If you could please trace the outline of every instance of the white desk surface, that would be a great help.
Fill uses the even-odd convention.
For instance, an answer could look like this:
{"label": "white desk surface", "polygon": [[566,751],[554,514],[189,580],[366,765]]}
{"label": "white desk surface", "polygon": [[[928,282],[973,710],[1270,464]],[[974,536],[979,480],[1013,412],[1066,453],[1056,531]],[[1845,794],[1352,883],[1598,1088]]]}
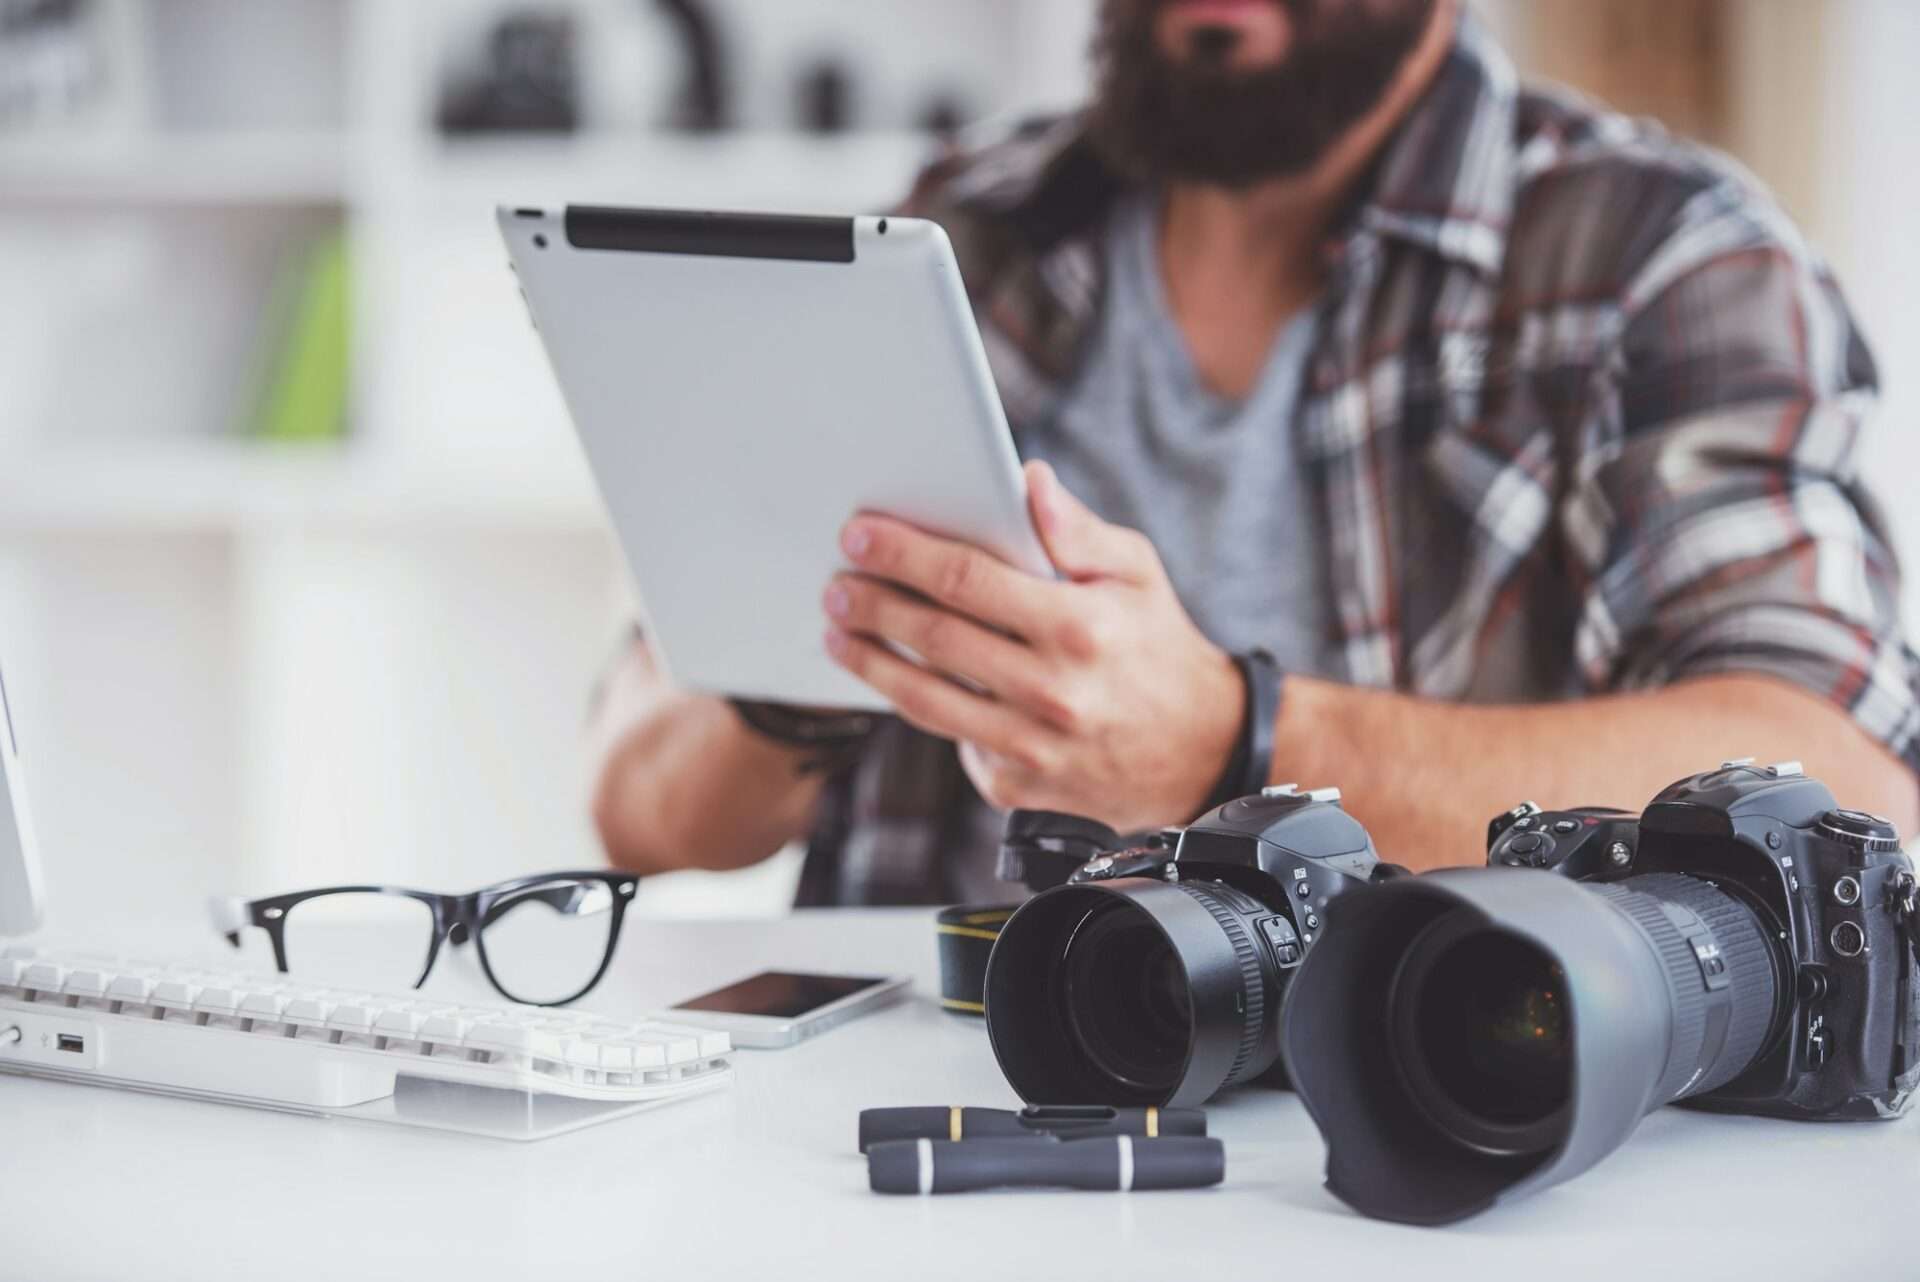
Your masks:
{"label": "white desk surface", "polygon": [[[541,1142],[517,1143],[0,1077],[0,1279],[508,1278],[528,1282],[559,1278],[1147,1278],[1194,1282],[1213,1276],[1367,1279],[1605,1279],[1867,1279],[1920,1275],[1911,1224],[1920,1207],[1920,1121],[1830,1127],[1661,1110],[1619,1152],[1571,1184],[1447,1230],[1422,1230],[1362,1220],[1321,1189],[1322,1145],[1295,1097],[1255,1087],[1214,1102],[1210,1129],[1227,1142],[1227,1182],[1217,1190],[1120,1194],[1024,1191],[907,1199],[870,1194],[855,1146],[856,1113],[863,1106],[951,1103],[1014,1106],[979,1023],[938,1009],[929,912],[817,912],[757,923],[629,923],[613,973],[584,1006],[633,1013],[769,965],[916,974],[914,999],[792,1050],[739,1053],[735,1086],[714,1095]],[[480,994],[461,976],[436,976],[432,992]]]}

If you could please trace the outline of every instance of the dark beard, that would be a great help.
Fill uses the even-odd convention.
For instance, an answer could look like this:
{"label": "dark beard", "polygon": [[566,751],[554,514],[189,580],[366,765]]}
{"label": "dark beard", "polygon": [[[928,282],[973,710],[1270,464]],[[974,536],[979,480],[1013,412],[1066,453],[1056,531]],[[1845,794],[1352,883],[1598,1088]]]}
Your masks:
{"label": "dark beard", "polygon": [[1196,49],[1178,62],[1163,55],[1154,37],[1154,24],[1164,0],[1105,0],[1095,41],[1096,94],[1089,116],[1089,138],[1105,159],[1129,179],[1148,182],[1185,181],[1239,188],[1270,178],[1297,175],[1313,167],[1343,134],[1377,105],[1430,22],[1436,0],[1281,0],[1293,26],[1293,44],[1279,66],[1240,72],[1229,67],[1230,43],[1209,51]]}

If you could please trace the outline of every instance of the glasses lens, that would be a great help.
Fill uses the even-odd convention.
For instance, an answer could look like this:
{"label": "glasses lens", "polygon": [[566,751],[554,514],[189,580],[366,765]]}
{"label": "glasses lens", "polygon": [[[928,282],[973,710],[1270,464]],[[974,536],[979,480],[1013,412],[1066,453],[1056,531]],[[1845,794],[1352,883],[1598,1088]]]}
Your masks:
{"label": "glasses lens", "polygon": [[1464,938],[1436,957],[1418,990],[1421,1006],[1415,1018],[1418,1052],[1438,1089],[1466,1114],[1501,1127],[1526,1127],[1546,1120],[1568,1104],[1571,1081],[1571,1027],[1567,1012],[1564,974],[1539,948],[1515,936],[1487,931]]}
{"label": "glasses lens", "polygon": [[433,940],[433,914],[427,903],[401,895],[350,891],[302,900],[289,909],[283,924],[289,974],[306,982],[387,992],[403,991],[420,983]]}
{"label": "glasses lens", "polygon": [[562,879],[542,881],[509,892],[489,905],[482,926],[482,944],[494,979],[504,993],[516,1001],[540,1005],[566,1002],[581,995],[594,981],[612,945],[616,889],[602,880]]}
{"label": "glasses lens", "polygon": [[1116,907],[1093,919],[1070,944],[1064,967],[1066,990],[1064,1003],[1071,1032],[1089,1062],[1105,1075],[1129,1087],[1150,1092],[1169,1092],[1178,1084],[1186,1064],[1193,1030],[1193,1016],[1185,971],[1164,934],[1136,910]]}

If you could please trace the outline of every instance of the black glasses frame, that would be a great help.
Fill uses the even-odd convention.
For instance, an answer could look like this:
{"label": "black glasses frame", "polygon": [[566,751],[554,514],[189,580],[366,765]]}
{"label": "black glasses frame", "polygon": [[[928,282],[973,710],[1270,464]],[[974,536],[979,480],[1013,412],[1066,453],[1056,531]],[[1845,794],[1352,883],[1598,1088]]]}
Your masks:
{"label": "black glasses frame", "polygon": [[[235,949],[241,946],[240,924],[255,926],[267,931],[279,972],[289,973],[284,927],[290,910],[308,900],[338,894],[383,894],[408,898],[426,905],[432,914],[432,933],[424,966],[410,987],[419,988],[430,974],[444,942],[457,947],[472,940],[486,978],[497,992],[520,1005],[563,1006],[579,999],[599,984],[613,960],[627,908],[640,879],[637,875],[601,870],[541,873],[496,883],[465,894],[448,894],[388,885],[346,885],[311,889],[234,903],[239,923],[230,915],[222,934]],[[546,902],[557,911],[566,912],[575,906],[582,882],[605,884],[612,895],[606,951],[592,977],[579,989],[565,998],[542,1002],[529,1001],[512,994],[495,975],[487,953],[485,928],[511,908],[531,898]]]}

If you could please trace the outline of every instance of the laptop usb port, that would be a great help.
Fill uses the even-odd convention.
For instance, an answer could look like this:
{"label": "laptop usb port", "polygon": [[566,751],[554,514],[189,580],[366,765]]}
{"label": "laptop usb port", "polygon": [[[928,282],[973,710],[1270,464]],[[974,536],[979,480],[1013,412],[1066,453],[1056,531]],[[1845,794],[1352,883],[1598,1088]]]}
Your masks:
{"label": "laptop usb port", "polygon": [[78,1035],[66,1034],[59,1034],[56,1038],[56,1049],[63,1052],[84,1053],[84,1038]]}

